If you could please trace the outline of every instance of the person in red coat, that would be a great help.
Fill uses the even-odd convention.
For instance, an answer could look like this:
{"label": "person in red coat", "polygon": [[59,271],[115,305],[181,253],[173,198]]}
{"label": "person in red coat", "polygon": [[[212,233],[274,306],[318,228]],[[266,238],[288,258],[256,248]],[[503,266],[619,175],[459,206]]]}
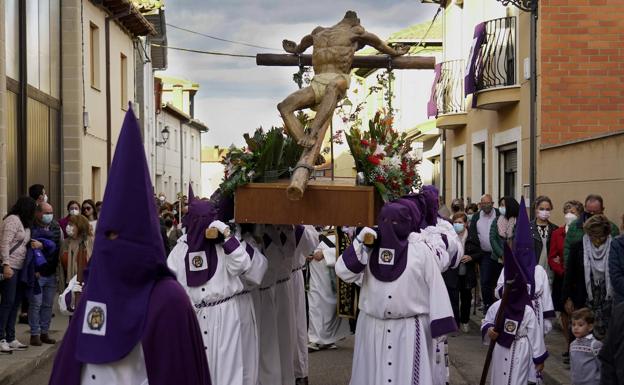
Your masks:
{"label": "person in red coat", "polygon": [[[552,232],[548,260],[549,265],[554,274],[552,286],[552,298],[555,311],[560,312],[562,327],[565,332],[563,334],[566,341],[566,346],[569,346],[571,339],[569,329],[569,315],[564,307],[562,295],[563,280],[565,272],[565,266],[563,254],[565,238],[569,225],[580,216],[583,211],[583,203],[573,200],[565,203],[563,207],[565,221],[566,225],[558,228]],[[563,352],[563,360],[565,364],[569,364],[569,351]]]}

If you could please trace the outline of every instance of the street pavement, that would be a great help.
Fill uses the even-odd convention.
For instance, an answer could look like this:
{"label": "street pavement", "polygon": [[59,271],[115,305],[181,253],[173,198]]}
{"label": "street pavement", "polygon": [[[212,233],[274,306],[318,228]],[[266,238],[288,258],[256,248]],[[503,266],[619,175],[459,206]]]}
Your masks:
{"label": "street pavement", "polygon": [[[480,321],[479,317],[472,316],[470,333],[459,333],[449,338],[450,385],[475,385],[479,383],[487,347],[482,344],[478,325]],[[58,347],[58,342],[56,346],[30,347],[27,351],[17,352],[11,355],[0,355],[0,385],[46,385],[52,368],[53,357]],[[337,343],[338,349],[310,353],[309,358],[310,371],[309,378],[310,385],[348,385],[350,377],[354,343],[354,336],[350,336]],[[543,385],[570,385],[569,372],[562,364],[561,357],[565,344],[560,330],[555,329],[546,338],[550,356],[546,363]],[[66,327],[68,318],[57,315],[53,320],[51,336],[60,339]],[[27,325],[18,325],[18,338],[23,342],[29,342]]]}

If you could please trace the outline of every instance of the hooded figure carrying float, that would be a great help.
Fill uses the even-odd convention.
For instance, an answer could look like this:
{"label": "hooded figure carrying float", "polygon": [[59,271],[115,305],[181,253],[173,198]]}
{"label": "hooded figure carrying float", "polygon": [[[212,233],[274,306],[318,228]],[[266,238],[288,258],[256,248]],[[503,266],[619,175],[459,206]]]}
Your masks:
{"label": "hooded figure carrying float", "polygon": [[[85,287],[55,360],[49,385],[108,384],[190,385],[195,384],[210,385],[211,381],[198,323],[188,298],[167,267],[141,135],[134,113],[130,107],[126,114],[111,167],[104,197],[106,204],[100,213],[93,252],[85,277]],[[133,197],[133,205],[127,205],[127,197]]]}
{"label": "hooded figure carrying float", "polygon": [[[421,234],[414,231],[414,223],[419,223],[422,216],[416,205],[392,202],[383,206],[378,218],[378,232],[365,227],[336,263],[336,274],[347,283],[362,279],[359,304],[360,314],[357,323],[351,385],[372,385],[392,383],[396,385],[421,384],[433,384],[431,340],[457,330],[452,310],[441,274],[435,260],[436,256]],[[377,238],[376,245],[371,249],[362,243],[367,233]]]}
{"label": "hooded figure carrying float", "polygon": [[[183,220],[183,224],[186,228],[186,234],[181,237],[169,256],[167,263],[185,289],[196,311],[209,364],[213,383],[218,384],[243,385],[244,377],[243,345],[239,307],[236,297],[243,291],[244,287],[240,277],[251,268],[251,259],[244,245],[235,238],[226,224],[218,220],[220,213],[212,201],[189,197],[188,211]],[[216,228],[222,235],[216,239],[206,239],[206,230],[210,228]]]}

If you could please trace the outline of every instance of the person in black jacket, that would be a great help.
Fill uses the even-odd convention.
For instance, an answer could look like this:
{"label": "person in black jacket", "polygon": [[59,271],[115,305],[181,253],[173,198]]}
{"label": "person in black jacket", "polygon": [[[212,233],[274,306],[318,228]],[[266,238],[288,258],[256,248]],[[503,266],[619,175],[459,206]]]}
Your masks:
{"label": "person in black jacket", "polygon": [[604,341],[603,346],[599,354],[599,358],[601,362],[601,385],[619,385],[624,383],[624,349],[624,303],[620,303],[614,308],[613,317],[611,321],[611,326]]}
{"label": "person in black jacket", "polygon": [[553,204],[549,197],[545,196],[539,196],[535,202],[535,219],[530,222],[531,231],[535,246],[536,263],[540,265],[548,272],[549,270],[548,257],[552,232],[559,227],[551,222],[550,221],[550,215],[553,208]]}
{"label": "person in black jacket", "polygon": [[493,201],[491,195],[487,194],[481,197],[480,206],[480,210],[472,216],[468,230],[468,236],[466,242],[464,254],[471,257],[473,261],[479,264],[481,289],[484,309],[484,314],[492,303],[495,301],[494,291],[501,269],[496,261],[492,260],[491,256],[492,248],[490,242],[490,229],[491,225],[499,215],[499,211],[493,207]]}

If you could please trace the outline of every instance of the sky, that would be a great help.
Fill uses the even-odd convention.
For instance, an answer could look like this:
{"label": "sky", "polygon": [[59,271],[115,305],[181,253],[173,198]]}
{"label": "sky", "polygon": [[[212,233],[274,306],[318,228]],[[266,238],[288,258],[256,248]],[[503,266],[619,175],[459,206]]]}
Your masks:
{"label": "sky", "polygon": [[[339,21],[347,10],[356,10],[364,28],[384,39],[394,32],[432,18],[437,8],[436,4],[423,4],[418,0],[317,0],[311,1],[289,0],[167,0],[165,16],[168,24],[226,39],[266,47],[274,50],[250,47],[214,40],[167,26],[168,46],[249,55],[260,53],[280,53],[282,39],[298,41],[317,26],[331,26]],[[260,126],[267,128],[273,125],[282,125],[276,108],[276,104],[298,88],[292,80],[292,74],[298,71],[296,67],[260,67],[255,64],[255,59],[215,56],[169,50],[167,75],[184,78],[200,84],[200,88],[195,97],[195,117],[208,125],[210,131],[201,138],[204,146],[243,145],[242,133],[251,132]]]}

